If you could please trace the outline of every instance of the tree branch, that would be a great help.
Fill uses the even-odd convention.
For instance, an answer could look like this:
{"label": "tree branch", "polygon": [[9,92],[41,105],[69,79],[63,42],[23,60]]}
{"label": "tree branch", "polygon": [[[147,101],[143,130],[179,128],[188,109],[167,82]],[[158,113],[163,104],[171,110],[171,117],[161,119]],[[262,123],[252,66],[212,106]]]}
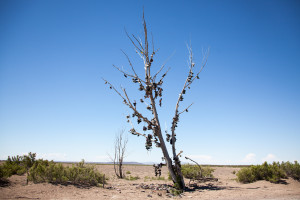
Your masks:
{"label": "tree branch", "polygon": [[130,119],[128,119],[132,127],[133,128],[129,131],[134,135],[142,136],[146,138],[148,137],[144,134],[142,134],[136,131],[136,129],[135,129],[133,124]]}
{"label": "tree branch", "polygon": [[135,76],[131,74],[129,74],[125,72],[121,69],[118,67],[114,65],[112,66],[117,69],[119,71],[124,74],[125,77],[129,76],[130,77],[135,78],[141,82],[146,83],[146,82],[141,79],[136,75]]}
{"label": "tree branch", "polygon": [[179,115],[185,112],[188,112],[188,110],[193,104],[193,103],[188,106],[188,107],[178,114]]}
{"label": "tree branch", "polygon": [[123,91],[125,95],[128,102],[129,107],[136,113],[137,117],[139,117],[143,119],[146,123],[151,124],[151,122],[147,119],[149,118],[144,117],[141,113],[137,111],[136,107],[133,106],[129,98],[125,89],[126,88],[122,88]]}
{"label": "tree branch", "polygon": [[139,52],[143,52],[144,50],[145,49],[142,50],[139,48],[131,38],[127,32],[125,28],[124,29],[127,36],[135,47],[135,48],[139,50]]}
{"label": "tree branch", "polygon": [[121,50],[126,57],[131,67],[133,72],[134,72],[135,76],[138,77],[137,73],[136,73],[132,64],[127,54],[122,50]]}
{"label": "tree branch", "polygon": [[[144,16],[144,11],[143,13],[143,21],[144,31],[145,41],[144,54],[146,58],[147,64],[149,63],[148,48],[148,44],[147,31],[146,22]],[[150,76],[150,71],[148,73]],[[148,70],[150,70],[149,68]]]}
{"label": "tree branch", "polygon": [[[163,74],[159,82],[163,81],[164,78],[167,74],[171,68],[169,67],[167,71]],[[155,82],[155,78],[157,77],[152,78],[154,79],[154,83]],[[158,71],[158,73],[159,73],[159,72]]]}
{"label": "tree branch", "polygon": [[[183,101],[183,96],[186,92],[186,90],[193,82],[196,78],[199,78],[199,76],[198,76],[205,66],[206,65],[207,57],[207,55],[205,61],[202,65],[199,71],[194,78],[193,72],[194,66],[195,68],[195,64],[193,61],[193,53],[191,48],[189,46],[188,48],[189,52],[190,56],[189,55],[190,61],[189,72],[184,84],[183,88],[180,93],[176,104],[175,111],[175,115],[172,122],[172,126],[171,128],[172,134],[171,139],[172,137],[172,145],[173,157],[176,158],[176,154],[175,143],[176,142],[175,135],[175,130],[179,121],[179,115],[183,113],[182,112],[180,113],[178,112],[180,101]],[[192,104],[186,108],[183,112],[187,110]]]}
{"label": "tree branch", "polygon": [[151,124],[150,120],[149,120],[145,117],[139,112],[137,111],[136,107],[133,106],[127,94],[125,89],[123,88],[121,88],[123,91],[125,95],[125,97],[123,97],[117,89],[109,82],[103,78],[102,78],[105,82],[105,83],[110,85],[110,89],[112,89],[123,99],[125,104],[134,111],[135,114],[136,112],[137,117],[139,117],[143,119],[146,123]]}
{"label": "tree branch", "polygon": [[[174,56],[175,52],[175,50],[164,62],[160,69],[159,70],[153,77],[154,81],[156,77],[159,73],[160,73],[165,66],[168,61]],[[168,70],[169,72],[170,67]],[[165,75],[167,73],[166,71]]]}
{"label": "tree branch", "polygon": [[132,34],[133,37],[137,42],[140,46],[143,51],[144,51],[144,49],[141,42],[136,38],[134,34]]}
{"label": "tree branch", "polygon": [[110,85],[110,89],[112,89],[123,99],[125,104],[127,103],[126,99],[122,96],[118,90],[108,81],[103,78],[102,78],[105,82],[105,84],[109,84]]}
{"label": "tree branch", "polygon": [[202,169],[200,165],[195,161],[188,157],[186,157],[184,158],[193,162],[199,167],[200,171],[200,177],[202,177]]}

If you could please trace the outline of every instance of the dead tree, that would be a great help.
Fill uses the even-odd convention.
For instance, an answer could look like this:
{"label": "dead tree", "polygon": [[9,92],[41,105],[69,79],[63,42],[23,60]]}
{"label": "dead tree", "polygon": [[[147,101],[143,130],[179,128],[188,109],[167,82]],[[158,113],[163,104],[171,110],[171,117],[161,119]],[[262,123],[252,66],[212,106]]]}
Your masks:
{"label": "dead tree", "polygon": [[124,138],[124,135],[123,135],[125,131],[123,128],[116,136],[115,140],[114,149],[114,155],[113,159],[110,155],[111,160],[113,161],[114,169],[115,173],[118,178],[123,178],[125,177],[123,171],[123,161],[125,156],[126,150],[126,148],[128,141],[127,137]]}
{"label": "dead tree", "polygon": [[[137,74],[133,65],[128,55],[124,51],[123,53],[127,59],[132,72],[133,73],[127,72],[120,68],[114,65],[112,66],[122,73],[124,77],[132,79],[132,82],[138,85],[138,89],[143,93],[143,97],[138,101],[130,99],[125,88],[121,87],[122,93],[118,90],[107,80],[103,79],[110,89],[114,90],[123,100],[123,103],[131,109],[133,113],[127,116],[127,121],[132,125],[132,129],[130,131],[133,135],[142,136],[146,138],[146,150],[152,149],[152,145],[154,142],[156,147],[161,148],[163,156],[175,187],[181,190],[185,188],[184,179],[181,170],[181,165],[179,157],[182,152],[176,154],[176,128],[178,124],[180,116],[189,109],[192,104],[188,106],[183,110],[179,110],[179,106],[194,80],[199,79],[199,75],[206,64],[207,58],[207,53],[203,58],[202,63],[198,71],[194,72],[195,66],[192,49],[188,46],[189,54],[189,70],[183,87],[179,94],[175,108],[175,113],[172,122],[170,135],[166,130],[166,140],[172,147],[172,157],[169,155],[163,135],[162,129],[158,115],[157,106],[162,106],[163,82],[170,68],[168,70],[164,70],[165,64],[162,65],[158,71],[154,74],[152,68],[155,55],[158,50],[154,50],[153,36],[152,39],[152,52],[151,52],[148,41],[148,33],[145,19],[143,14],[144,41],[139,40],[135,35],[129,36],[127,32],[125,31],[129,39],[135,48],[138,55],[140,56],[144,63],[145,77],[143,78]],[[150,117],[147,117],[147,113],[141,113],[139,108],[137,106],[137,102],[141,102],[151,112]],[[136,120],[138,125],[142,122],[145,124],[142,129],[143,131],[147,131],[147,134],[142,134],[134,127],[133,120]],[[160,76],[159,75],[162,71],[166,72]]]}

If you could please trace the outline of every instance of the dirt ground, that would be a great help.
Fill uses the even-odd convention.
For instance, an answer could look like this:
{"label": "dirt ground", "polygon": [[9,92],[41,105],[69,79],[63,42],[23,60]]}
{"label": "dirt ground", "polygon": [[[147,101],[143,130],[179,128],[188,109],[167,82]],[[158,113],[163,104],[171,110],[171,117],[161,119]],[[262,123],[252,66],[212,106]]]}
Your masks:
{"label": "dirt ground", "polygon": [[[151,180],[154,175],[154,171],[152,166],[142,166],[126,165],[123,170],[131,172],[126,176],[139,176],[138,180],[125,180],[117,179],[114,174],[113,165],[97,165],[97,168],[109,178],[108,182],[105,188],[99,187],[81,188],[71,185],[55,185],[46,183],[36,184],[30,183],[26,186],[26,176],[13,176],[9,178],[10,183],[6,185],[1,184],[0,191],[0,199],[123,199],[173,199],[201,199],[205,200],[216,199],[230,200],[237,199],[241,200],[264,199],[272,199],[283,200],[300,199],[300,183],[292,179],[288,179],[279,184],[275,184],[265,181],[260,181],[249,184],[245,184],[237,183],[234,179],[237,177],[231,172],[240,170],[239,168],[225,167],[212,167],[215,169],[214,176],[219,180],[216,182],[211,182],[192,184],[189,190],[185,192],[180,196],[173,196],[165,190],[158,189],[169,187],[166,185],[172,185],[171,181],[167,180],[168,174],[165,166],[162,170],[162,176],[166,180]],[[186,180],[187,186],[190,180]]]}

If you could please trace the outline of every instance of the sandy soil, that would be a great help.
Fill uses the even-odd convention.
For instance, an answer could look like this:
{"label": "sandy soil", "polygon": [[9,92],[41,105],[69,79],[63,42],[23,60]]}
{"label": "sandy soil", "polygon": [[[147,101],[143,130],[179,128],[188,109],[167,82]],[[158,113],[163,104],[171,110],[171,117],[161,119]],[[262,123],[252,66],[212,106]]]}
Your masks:
{"label": "sandy soil", "polygon": [[[129,165],[125,166],[125,172],[130,171],[132,176],[138,176],[141,178],[133,181],[125,180],[120,180],[115,177],[112,165],[98,165],[97,168],[109,177],[108,183],[105,188],[99,187],[81,188],[71,185],[54,185],[46,183],[38,184],[29,183],[29,185],[26,185],[26,176],[13,176],[9,178],[10,182],[8,185],[2,185],[0,188],[0,199],[129,199],[168,199],[172,198],[177,199],[222,199],[226,200],[239,199],[276,199],[280,200],[287,199],[300,199],[300,183],[289,178],[282,183],[278,184],[274,184],[264,181],[260,181],[249,184],[242,184],[235,181],[235,175],[231,172],[240,170],[239,168],[225,167],[214,167],[215,171],[214,176],[219,179],[217,182],[211,182],[192,184],[189,191],[184,192],[181,196],[172,196],[164,190],[155,190],[158,186],[165,185],[172,185],[171,181],[167,180],[168,175],[166,167],[163,167],[162,176],[166,180],[151,180],[151,177],[154,177],[154,171],[152,166],[133,166]],[[189,180],[185,181],[188,185]],[[153,189],[146,189],[149,187]]]}

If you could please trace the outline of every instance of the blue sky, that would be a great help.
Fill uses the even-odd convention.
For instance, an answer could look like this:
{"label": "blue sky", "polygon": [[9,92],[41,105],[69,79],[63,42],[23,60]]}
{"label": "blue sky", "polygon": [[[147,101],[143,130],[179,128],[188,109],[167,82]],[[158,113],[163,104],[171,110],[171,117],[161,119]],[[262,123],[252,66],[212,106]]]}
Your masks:
{"label": "blue sky", "polygon": [[216,164],[255,164],[267,160],[300,161],[300,14],[300,1],[142,1],[23,1],[5,0],[0,3],[0,160],[12,155],[35,152],[42,158],[64,161],[78,161],[83,158],[88,161],[109,161],[107,154],[112,154],[115,134],[125,128],[129,139],[126,161],[151,162],[159,162],[162,155],[160,149],[154,149],[148,153],[145,148],[145,140],[127,133],[131,127],[126,123],[125,117],[130,111],[122,102],[120,98],[103,83],[101,77],[108,79],[117,87],[124,86],[132,98],[139,98],[137,88],[113,68],[112,63],[130,71],[126,58],[119,49],[124,50],[131,58],[138,72],[142,74],[143,67],[142,62],[135,52],[124,31],[124,26],[129,33],[142,37],[142,10],[144,6],[148,28],[153,34],[155,46],[160,49],[154,61],[153,70],[157,70],[168,57],[173,55],[166,64],[171,70],[165,80],[163,107],[159,109],[159,115],[162,126],[170,128],[178,94],[183,85],[188,69],[187,62],[188,56],[187,43],[192,42],[196,65],[200,67],[203,50],[211,48],[207,66],[186,97],[181,107],[194,103],[188,113],[182,115],[177,132],[177,150],[183,150],[185,156],[190,156],[201,163]]}

